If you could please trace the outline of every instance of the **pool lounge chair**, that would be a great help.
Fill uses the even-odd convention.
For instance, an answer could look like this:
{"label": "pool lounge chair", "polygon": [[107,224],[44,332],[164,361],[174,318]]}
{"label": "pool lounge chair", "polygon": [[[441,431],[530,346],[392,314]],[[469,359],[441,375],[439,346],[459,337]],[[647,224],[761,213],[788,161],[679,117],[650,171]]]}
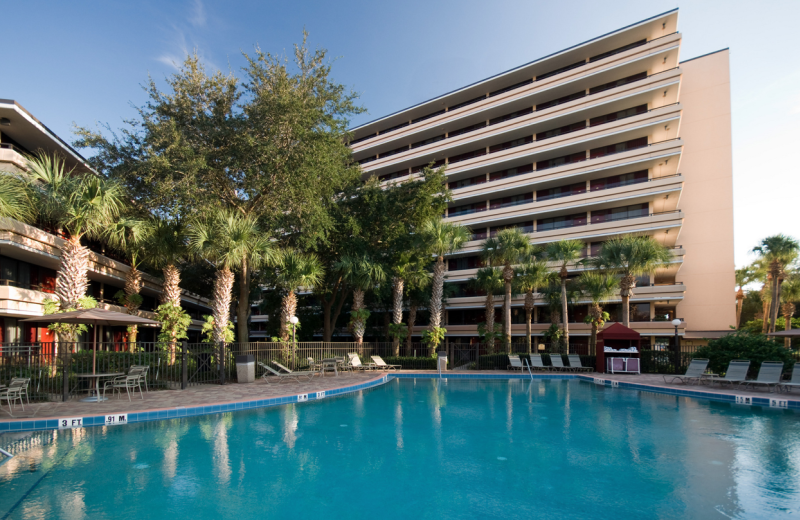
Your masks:
{"label": "pool lounge chair", "polygon": [[274,360],[271,362],[285,372],[296,377],[306,377],[310,380],[312,376],[316,374],[316,372],[310,371],[293,371],[278,362]]}
{"label": "pool lounge chair", "polygon": [[[702,379],[702,374],[706,371],[709,361],[708,359],[700,358],[692,360],[684,375],[668,376],[663,376],[665,383],[672,383],[677,380],[684,384],[693,382],[697,383]],[[670,381],[666,380],[670,377]]]}
{"label": "pool lounge chair", "polygon": [[745,381],[739,385],[742,386],[746,386],[765,385],[769,391],[772,386],[776,388],[780,383],[784,364],[783,362],[767,361],[762,362],[756,379]]}
{"label": "pool lounge chair", "polygon": [[532,370],[541,370],[543,371],[549,369],[543,363],[542,358],[540,354],[530,354],[530,363],[529,365]]}
{"label": "pool lounge chair", "polygon": [[508,356],[510,364],[506,367],[510,370],[514,370],[518,369],[522,372],[525,368],[520,359],[519,355],[510,355]]}
{"label": "pool lounge chair", "polygon": [[300,378],[305,377],[310,381],[312,372],[279,372],[267,365],[261,362],[257,364],[267,371],[262,374],[261,378],[268,383],[272,383],[272,380],[276,378],[278,383],[290,379],[294,380],[300,383]]}
{"label": "pool lounge chair", "polygon": [[708,381],[713,385],[714,382],[719,382],[721,383],[726,382],[732,385],[734,384],[739,385],[745,381],[747,373],[749,369],[750,361],[748,360],[732,360],[729,364],[726,373],[724,377],[709,377],[703,379]]}
{"label": "pool lounge chair", "polygon": [[568,371],[572,371],[572,368],[563,364],[563,360],[560,354],[551,354],[550,358],[553,370]]}
{"label": "pool lounge chair", "polygon": [[349,367],[354,370],[372,370],[376,368],[376,365],[373,363],[365,364],[367,365],[361,363],[360,358],[357,354],[353,353],[348,353],[349,361]]}
{"label": "pool lounge chair", "polygon": [[778,391],[783,391],[790,392],[792,388],[800,388],[800,367],[799,369],[800,363],[795,363],[792,372],[791,378],[789,381],[780,383],[778,386]]}
{"label": "pool lounge chair", "polygon": [[400,365],[392,365],[386,364],[384,360],[379,356],[373,355],[371,358],[375,365],[377,369],[386,370],[395,370],[403,367]]}
{"label": "pool lounge chair", "polygon": [[592,367],[584,367],[581,362],[580,355],[567,355],[570,367],[571,368],[576,371],[585,371],[589,372],[595,369]]}

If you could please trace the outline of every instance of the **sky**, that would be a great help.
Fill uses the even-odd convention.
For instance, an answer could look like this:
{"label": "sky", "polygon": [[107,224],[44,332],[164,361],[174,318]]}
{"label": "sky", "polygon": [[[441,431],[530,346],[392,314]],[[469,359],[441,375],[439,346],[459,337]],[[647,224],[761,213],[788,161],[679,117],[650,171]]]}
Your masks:
{"label": "sky", "polygon": [[0,98],[15,100],[66,141],[74,141],[73,125],[93,127],[102,123],[118,129],[146,99],[141,85],[151,76],[161,85],[188,53],[196,51],[207,68],[239,73],[244,61],[242,53],[252,53],[256,46],[274,54],[289,53],[307,29],[311,48],[328,48],[335,79],[360,94],[360,103],[369,111],[352,120],[354,126],[679,6],[679,29],[683,34],[681,60],[729,47],[731,51],[735,242],[735,260],[738,267],[755,259],[749,251],[765,236],[782,232],[799,238],[795,207],[799,168],[792,149],[800,142],[800,63],[796,53],[796,25],[800,15],[800,1],[692,0],[680,4],[662,0],[598,1],[435,0],[375,1],[140,0],[0,1],[4,20],[0,83]]}

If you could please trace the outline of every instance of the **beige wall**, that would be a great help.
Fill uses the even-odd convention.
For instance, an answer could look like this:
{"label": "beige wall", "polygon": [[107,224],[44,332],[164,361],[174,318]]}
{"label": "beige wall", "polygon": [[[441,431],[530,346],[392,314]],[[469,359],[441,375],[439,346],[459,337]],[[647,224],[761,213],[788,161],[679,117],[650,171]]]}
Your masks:
{"label": "beige wall", "polygon": [[725,50],[711,55],[685,62],[680,65],[683,72],[679,97],[683,110],[679,134],[685,143],[678,171],[684,175],[684,186],[679,205],[685,216],[678,241],[687,251],[677,277],[687,288],[684,299],[677,307],[678,316],[687,320],[687,330],[705,331],[726,330],[735,323],[733,223],[733,200],[729,52]]}

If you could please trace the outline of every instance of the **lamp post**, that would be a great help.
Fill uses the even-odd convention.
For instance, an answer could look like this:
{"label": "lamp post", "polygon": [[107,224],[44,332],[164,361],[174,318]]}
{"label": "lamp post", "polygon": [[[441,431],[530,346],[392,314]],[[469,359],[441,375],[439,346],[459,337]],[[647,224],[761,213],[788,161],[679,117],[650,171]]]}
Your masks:
{"label": "lamp post", "polygon": [[[292,358],[293,356],[293,362],[296,366],[296,348],[295,333],[296,326],[299,322],[299,319],[295,316],[291,316],[288,321],[291,323],[292,331],[293,353]],[[294,369],[296,369],[295,365]]]}
{"label": "lamp post", "polygon": [[675,318],[671,322],[675,329],[674,338],[675,358],[674,356],[675,368],[675,372],[676,374],[680,373],[680,361],[681,357],[680,350],[680,339],[678,331],[678,327],[682,324],[682,320]]}

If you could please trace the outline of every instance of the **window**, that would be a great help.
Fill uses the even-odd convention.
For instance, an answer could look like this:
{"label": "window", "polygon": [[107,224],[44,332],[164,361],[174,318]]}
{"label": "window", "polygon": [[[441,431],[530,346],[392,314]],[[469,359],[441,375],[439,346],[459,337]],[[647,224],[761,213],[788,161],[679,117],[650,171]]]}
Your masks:
{"label": "window", "polygon": [[453,156],[448,158],[448,162],[451,164],[478,157],[482,156],[486,154],[486,148],[481,148],[479,149]]}
{"label": "window", "polygon": [[582,66],[586,64],[585,59],[580,61],[551,71],[535,77],[537,82],[542,80],[556,75]]}
{"label": "window", "polygon": [[477,176],[448,183],[448,188],[452,190],[485,183],[486,182],[486,176],[484,175]]}
{"label": "window", "polygon": [[648,137],[643,137],[624,142],[597,148],[590,150],[590,158],[596,158],[632,150],[648,146]]}
{"label": "window", "polygon": [[[419,165],[411,168],[411,174],[421,172],[424,168],[429,166],[431,164],[426,162],[425,164]],[[442,166],[446,163],[444,159],[439,159],[441,160],[434,161],[431,168],[437,168]]]}
{"label": "window", "polygon": [[377,155],[375,156],[368,157],[358,161],[357,160],[358,164],[364,164],[375,160],[378,158]]}
{"label": "window", "polygon": [[446,292],[455,298],[466,297],[484,296],[485,292],[474,288],[467,282],[460,283],[445,283],[446,289],[450,289]]}
{"label": "window", "polygon": [[447,111],[452,111],[461,108],[478,102],[487,98],[484,94],[480,96],[475,98],[455,105],[449,107]]}
{"label": "window", "polygon": [[600,60],[631,49],[643,45],[647,43],[647,39],[643,39],[632,43],[604,53],[599,54],[590,58],[589,61],[592,62]]}
{"label": "window", "polygon": [[598,93],[607,90],[643,79],[647,78],[647,72],[642,72],[627,77],[590,88],[589,93],[590,95]]}
{"label": "window", "polygon": [[470,230],[471,232],[471,241],[482,240],[486,239],[487,237],[487,228],[479,228]]}
{"label": "window", "polygon": [[549,168],[556,167],[566,164],[570,164],[586,160],[586,153],[582,151],[577,153],[555,158],[536,162],[536,170],[541,170]]}
{"label": "window", "polygon": [[404,169],[393,173],[385,174],[379,176],[379,180],[384,181],[404,177],[409,175],[408,169]]}
{"label": "window", "polygon": [[587,221],[586,213],[579,213],[577,214],[537,220],[537,232],[573,227],[578,226],[586,225]]}
{"label": "window", "polygon": [[494,153],[523,145],[533,143],[533,136],[528,136],[509,141],[496,145],[490,147],[489,153]]}
{"label": "window", "polygon": [[580,91],[567,96],[566,96],[536,105],[536,111],[538,111],[572,101],[584,97],[587,93],[584,91]]}
{"label": "window", "polygon": [[536,197],[537,201],[542,201],[564,197],[584,193],[586,192],[586,182],[576,183],[571,185],[561,186],[544,190],[538,190],[536,193]]}
{"label": "window", "polygon": [[507,197],[490,200],[490,210],[498,209],[518,205],[529,203],[533,201],[533,193],[528,192],[523,194]]}
{"label": "window", "polygon": [[486,124],[485,122],[481,122],[476,124],[459,129],[454,131],[448,132],[447,136],[450,138],[470,132],[478,129],[485,128]]}
{"label": "window", "polygon": [[398,154],[409,150],[408,144],[403,146],[386,152],[381,153],[379,157],[383,158]]}
{"label": "window", "polygon": [[479,256],[471,256],[467,257],[455,258],[448,260],[448,271],[454,271],[470,269],[476,269],[482,267],[482,262]]}
{"label": "window", "polygon": [[512,177],[533,171],[533,164],[529,164],[531,165],[526,165],[490,173],[489,176],[489,180],[492,181],[500,180],[500,179]]}
{"label": "window", "polygon": [[613,176],[600,179],[592,180],[590,184],[591,191],[595,191],[614,188],[629,185],[647,182],[648,178],[648,170],[641,170],[639,171]]}
{"label": "window", "polygon": [[448,209],[448,217],[450,217],[474,213],[484,211],[486,211],[486,203],[483,201],[476,203],[458,206],[453,207]]}
{"label": "window", "polygon": [[592,211],[591,221],[593,224],[642,217],[649,215],[649,207],[648,203],[644,203],[604,210]]}
{"label": "window", "polygon": [[523,233],[533,233],[533,221],[527,221],[514,224],[499,226],[495,226],[490,228],[490,236],[494,237],[501,231],[507,229],[519,229]]}
{"label": "window", "polygon": [[590,121],[590,127],[630,117],[647,112],[647,104],[643,104],[638,106],[593,118]]}
{"label": "window", "polygon": [[523,109],[491,119],[489,120],[489,126],[497,124],[532,113],[533,111],[533,107]]}
{"label": "window", "polygon": [[521,87],[529,84],[533,83],[533,79],[528,79],[513,85],[491,92],[490,91],[489,98]]}
{"label": "window", "polygon": [[565,134],[584,129],[587,127],[585,121],[581,121],[572,124],[563,126],[559,128],[553,129],[545,132],[541,132],[536,134],[536,140],[538,141],[549,138],[554,137]]}
{"label": "window", "polygon": [[441,109],[441,110],[412,120],[412,124],[413,124],[432,118],[445,113],[445,109]]}
{"label": "window", "polygon": [[352,145],[359,143],[372,138],[378,135],[377,133],[373,133],[375,134],[370,134],[360,138],[352,140],[349,144]]}
{"label": "window", "polygon": [[402,123],[384,130],[380,131],[380,135],[383,135],[398,129],[405,127],[409,125],[409,121],[408,123],[407,121]]}
{"label": "window", "polygon": [[431,138],[413,143],[411,146],[412,149],[417,148],[422,146],[440,141],[445,139],[445,134],[437,136]]}
{"label": "window", "polygon": [[47,293],[55,293],[56,271],[51,269],[40,266],[8,257],[0,256],[0,285],[4,285],[16,287],[24,289],[36,290]]}
{"label": "window", "polygon": [[[485,311],[481,309],[469,309],[465,310],[448,310],[447,323],[449,325],[476,325],[485,321]],[[452,344],[453,339],[449,340]]]}

